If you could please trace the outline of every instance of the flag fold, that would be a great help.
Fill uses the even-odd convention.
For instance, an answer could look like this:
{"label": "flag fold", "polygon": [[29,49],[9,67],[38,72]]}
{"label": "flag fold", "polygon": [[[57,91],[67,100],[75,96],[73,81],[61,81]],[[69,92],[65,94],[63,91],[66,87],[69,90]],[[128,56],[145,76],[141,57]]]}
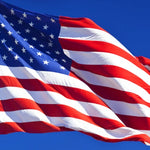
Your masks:
{"label": "flag fold", "polygon": [[60,17],[35,13],[22,9],[0,1],[0,134],[4,134],[16,132],[41,133],[59,131],[78,131],[91,136],[99,140],[110,142],[129,141],[139,141],[150,144],[150,59],[141,56],[137,57],[133,56],[122,44],[106,31],[100,27],[91,20],[87,18],[78,18]]}

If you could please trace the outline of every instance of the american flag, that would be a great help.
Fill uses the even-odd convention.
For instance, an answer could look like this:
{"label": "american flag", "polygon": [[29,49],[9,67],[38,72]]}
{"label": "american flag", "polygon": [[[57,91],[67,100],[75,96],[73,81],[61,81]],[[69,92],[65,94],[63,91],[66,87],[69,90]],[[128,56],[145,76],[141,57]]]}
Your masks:
{"label": "american flag", "polygon": [[59,131],[79,131],[100,140],[111,142],[124,141],[139,141],[150,144],[150,72],[150,59],[143,57],[134,57],[125,47],[106,31],[87,18],[77,18],[59,17],[34,13],[8,4],[0,1],[0,134],[16,132],[41,133]]}

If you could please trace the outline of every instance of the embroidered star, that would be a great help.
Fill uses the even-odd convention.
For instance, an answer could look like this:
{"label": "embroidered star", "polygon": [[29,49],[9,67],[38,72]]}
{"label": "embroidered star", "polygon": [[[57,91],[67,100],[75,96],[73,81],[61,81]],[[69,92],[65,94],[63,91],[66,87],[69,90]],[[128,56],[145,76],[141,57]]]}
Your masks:
{"label": "embroidered star", "polygon": [[13,51],[13,48],[12,47],[8,47],[8,51]]}
{"label": "embroidered star", "polygon": [[25,30],[26,33],[30,33],[30,30],[28,29]]}
{"label": "embroidered star", "polygon": [[27,18],[27,14],[25,12],[22,14],[24,18]]}
{"label": "embroidered star", "polygon": [[7,56],[5,55],[1,58],[3,58],[3,60],[7,60]]}
{"label": "embroidered star", "polygon": [[17,31],[17,34],[21,34],[21,32],[19,31]]}
{"label": "embroidered star", "polygon": [[50,19],[52,23],[55,23],[55,20],[52,18]]}
{"label": "embroidered star", "polygon": [[52,34],[49,35],[51,39],[54,39],[54,35]]}
{"label": "embroidered star", "polygon": [[29,40],[25,38],[22,40],[27,41]]}
{"label": "embroidered star", "polygon": [[22,24],[24,22],[21,20],[22,19],[18,20],[18,24]]}
{"label": "embroidered star", "polygon": [[26,49],[24,48],[22,48],[22,52],[25,53],[26,53]]}
{"label": "embroidered star", "polygon": [[38,39],[36,37],[32,37],[32,40],[36,41]]}
{"label": "embroidered star", "polygon": [[42,32],[41,35],[42,37],[46,37],[45,36]]}
{"label": "embroidered star", "polygon": [[48,51],[46,51],[47,54],[52,54]]}
{"label": "embroidered star", "polygon": [[29,45],[30,48],[34,49],[34,46],[33,45]]}
{"label": "embroidered star", "polygon": [[43,48],[44,48],[44,45],[42,44],[38,45]]}
{"label": "embroidered star", "polygon": [[65,67],[61,66],[60,68],[63,70],[65,70]]}
{"label": "embroidered star", "polygon": [[5,18],[7,18],[7,16],[5,15],[2,16]]}
{"label": "embroidered star", "polygon": [[42,56],[42,53],[41,52],[37,52],[38,57],[39,56]]}
{"label": "embroidered star", "polygon": [[33,22],[30,22],[29,24],[32,28],[34,26]]}
{"label": "embroidered star", "polygon": [[15,58],[13,59],[18,60],[19,58],[19,56],[17,55],[13,57]]}
{"label": "embroidered star", "polygon": [[47,30],[48,29],[48,25],[46,25],[42,27],[44,28],[42,29]]}
{"label": "embroidered star", "polygon": [[14,26],[14,24],[12,23],[9,24],[12,26]]}
{"label": "embroidered star", "polygon": [[11,15],[14,15],[15,14],[13,9],[9,10],[11,11]]}
{"label": "embroidered star", "polygon": [[46,65],[47,65],[50,63],[46,60],[42,62]]}
{"label": "embroidered star", "polygon": [[2,38],[1,43],[6,43],[6,41],[7,40],[3,39]]}
{"label": "embroidered star", "polygon": [[15,38],[15,44],[18,45],[18,42]]}
{"label": "embroidered star", "polygon": [[50,41],[48,44],[49,47],[52,47],[53,45],[52,41],[51,43]]}
{"label": "embroidered star", "polygon": [[55,51],[55,52],[58,56],[60,53],[59,51]]}
{"label": "embroidered star", "polygon": [[66,60],[64,59],[61,60],[66,63]]}
{"label": "embroidered star", "polygon": [[12,32],[10,31],[7,32],[9,33],[7,34],[12,35]]}
{"label": "embroidered star", "polygon": [[41,19],[38,15],[36,18],[39,22]]}
{"label": "embroidered star", "polygon": [[29,62],[30,60],[30,63],[33,63],[33,60],[30,56]]}
{"label": "embroidered star", "polygon": [[54,61],[58,61],[58,59],[54,58]]}
{"label": "embroidered star", "polygon": [[6,26],[2,23],[1,22],[1,27],[4,28]]}

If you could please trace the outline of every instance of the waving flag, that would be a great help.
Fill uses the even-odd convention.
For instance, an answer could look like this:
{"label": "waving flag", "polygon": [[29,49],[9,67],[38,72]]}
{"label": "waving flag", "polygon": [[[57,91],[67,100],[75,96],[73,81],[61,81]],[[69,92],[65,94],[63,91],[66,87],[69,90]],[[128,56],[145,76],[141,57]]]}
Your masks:
{"label": "waving flag", "polygon": [[90,135],[95,138],[100,140],[112,142],[123,141],[140,141],[150,144],[150,61],[147,57],[134,57],[125,47],[106,31],[87,18],[78,18],[58,17],[30,12],[2,2],[0,0],[0,134],[16,132],[42,133],[46,132],[63,131],[78,131]]}

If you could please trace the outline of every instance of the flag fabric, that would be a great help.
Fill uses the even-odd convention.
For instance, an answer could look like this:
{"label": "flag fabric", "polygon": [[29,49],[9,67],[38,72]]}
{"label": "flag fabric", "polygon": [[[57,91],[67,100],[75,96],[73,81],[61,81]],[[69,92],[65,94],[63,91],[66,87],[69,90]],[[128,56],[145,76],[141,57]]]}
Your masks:
{"label": "flag fabric", "polygon": [[125,47],[106,31],[87,18],[79,18],[59,17],[34,13],[8,4],[0,1],[0,134],[4,134],[16,132],[41,133],[59,131],[79,131],[100,140],[111,142],[126,141],[139,141],[150,144],[150,59],[143,57],[134,57]]}

